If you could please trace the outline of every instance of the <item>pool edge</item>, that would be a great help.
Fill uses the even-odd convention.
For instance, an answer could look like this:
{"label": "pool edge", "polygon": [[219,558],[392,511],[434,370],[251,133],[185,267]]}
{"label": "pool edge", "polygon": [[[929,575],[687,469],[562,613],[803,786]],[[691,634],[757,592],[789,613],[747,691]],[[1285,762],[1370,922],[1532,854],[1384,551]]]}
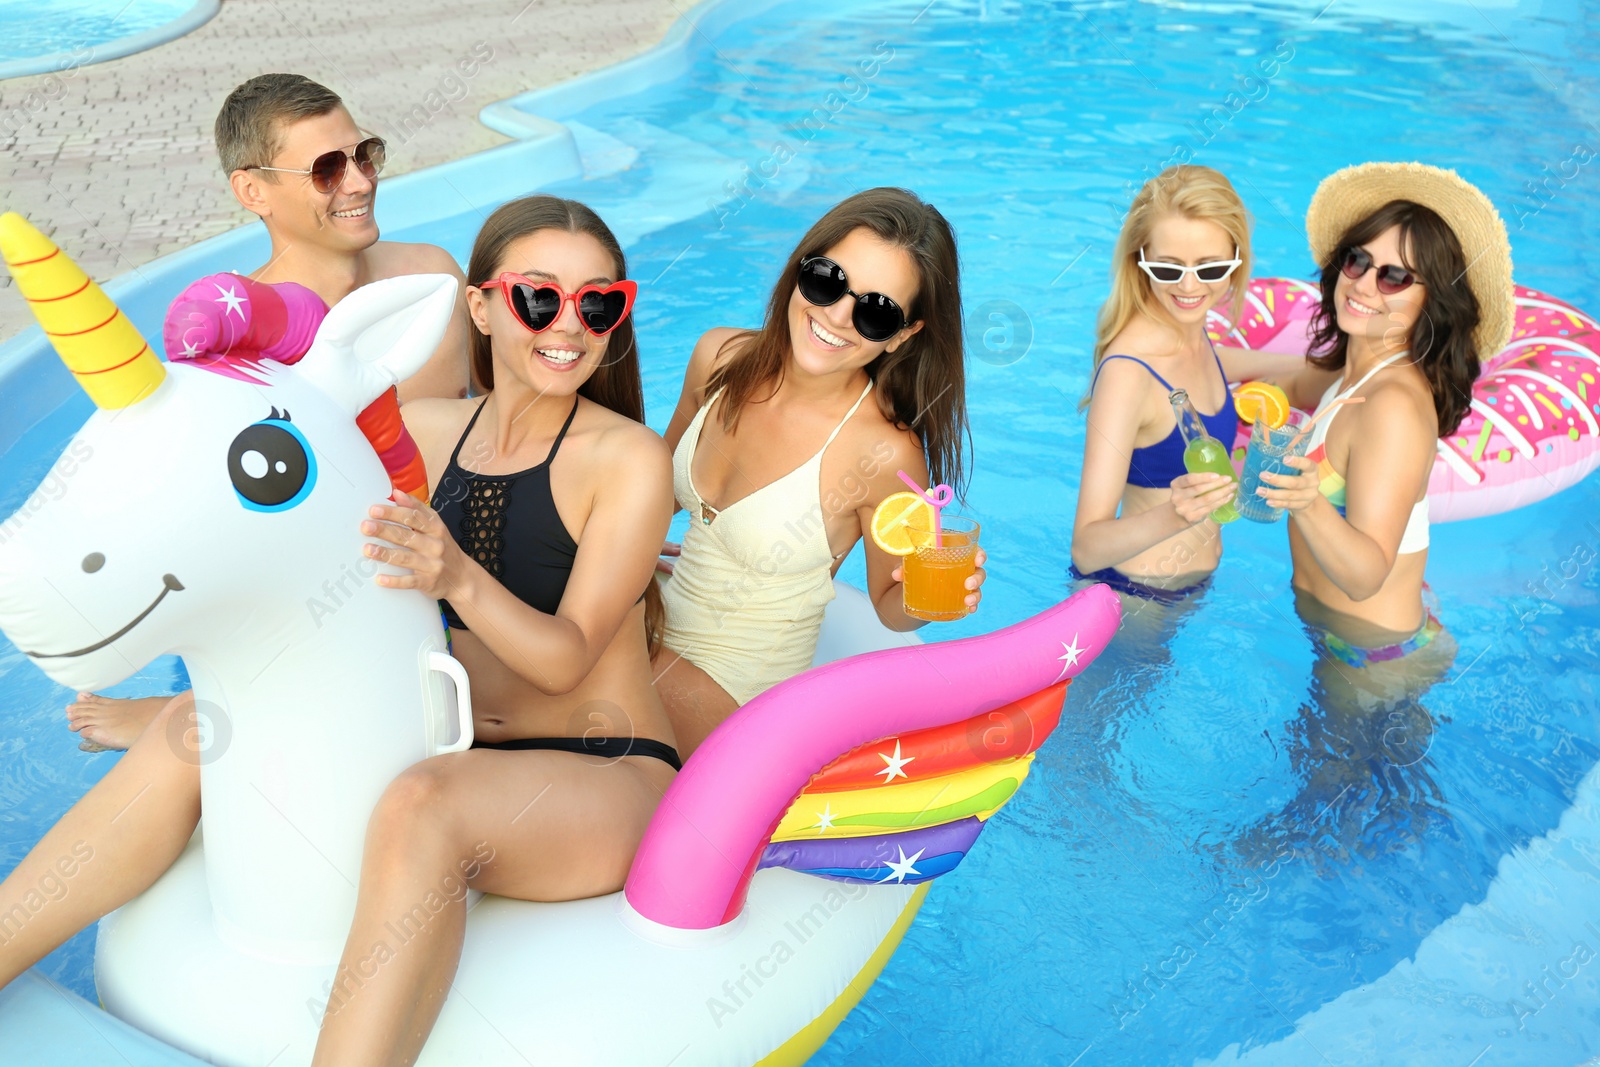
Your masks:
{"label": "pool edge", "polygon": [[89,48],[93,58],[83,61],[76,60],[74,52],[58,52],[42,56],[0,63],[0,81],[23,77],[50,74],[127,57],[179,39],[206,24],[220,12],[221,0],[195,0],[191,7],[178,17],[155,28],[108,41]]}

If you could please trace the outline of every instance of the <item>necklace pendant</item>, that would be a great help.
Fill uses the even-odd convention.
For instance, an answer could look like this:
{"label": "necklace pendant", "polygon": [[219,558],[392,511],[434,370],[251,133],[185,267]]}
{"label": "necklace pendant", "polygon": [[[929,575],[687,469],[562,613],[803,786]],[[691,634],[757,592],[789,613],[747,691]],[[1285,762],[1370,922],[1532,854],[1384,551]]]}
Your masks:
{"label": "necklace pendant", "polygon": [[708,504],[702,501],[701,506],[701,517],[703,524],[710,525],[716,514],[715,510]]}

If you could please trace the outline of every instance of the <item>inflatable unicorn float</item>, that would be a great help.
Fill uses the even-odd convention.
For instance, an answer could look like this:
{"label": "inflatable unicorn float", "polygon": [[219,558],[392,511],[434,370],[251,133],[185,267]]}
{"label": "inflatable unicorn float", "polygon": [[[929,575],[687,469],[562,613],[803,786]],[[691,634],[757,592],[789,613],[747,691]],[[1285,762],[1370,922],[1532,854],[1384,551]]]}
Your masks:
{"label": "inflatable unicorn float", "polygon": [[[94,969],[104,1014],[30,974],[0,993],[0,1031],[21,1062],[102,1061],[108,1035],[122,1035],[129,1063],[292,1067],[309,1061],[352,915],[365,823],[385,784],[410,763],[472,742],[467,676],[448,654],[435,604],[415,592],[373,589],[358,524],[367,507],[419,473],[411,443],[374,404],[424,362],[447,326],[456,284],[446,276],[407,276],[363,286],[325,315],[312,338],[290,336],[296,292],[222,274],[193,285],[171,314],[165,363],[86,275],[36,229],[11,213],[0,218],[0,250],[48,335],[98,408],[73,440],[81,463],[64,495],[31,498],[0,548],[0,631],[51,678],[74,689],[111,686],[164,653],[182,656],[200,706],[230,735],[201,766],[202,821],[185,853],[149,890],[100,922]],[[1026,775],[1033,753],[1057,723],[1067,685],[1107,644],[1120,621],[1116,597],[1101,585],[1000,632],[938,645],[882,648],[810,670],[745,705],[696,752],[662,800],[621,893],[553,905],[482,896],[471,909],[457,980],[420,1060],[421,1064],[799,1064],[818,1048],[884,967],[935,877],[952,870]],[[856,651],[885,643],[864,595],[831,607],[824,641]],[[626,1007],[626,1024],[594,1004],[598,990]]]}
{"label": "inflatable unicorn float", "polygon": [[[1600,466],[1600,329],[1593,318],[1562,300],[1523,286],[1514,287],[1516,310],[1512,335],[1504,349],[1484,361],[1474,386],[1468,413],[1455,433],[1439,440],[1429,484],[1430,520],[1438,522],[1486,516],[1534,503],[1577,483]],[[1308,327],[1322,296],[1316,285],[1301,280],[1269,277],[1250,282],[1240,322],[1234,323],[1218,308],[1209,313],[1208,329],[1213,339],[1263,351],[1305,353],[1309,345]],[[1242,422],[1235,443],[1235,458],[1241,458],[1252,428]]]}

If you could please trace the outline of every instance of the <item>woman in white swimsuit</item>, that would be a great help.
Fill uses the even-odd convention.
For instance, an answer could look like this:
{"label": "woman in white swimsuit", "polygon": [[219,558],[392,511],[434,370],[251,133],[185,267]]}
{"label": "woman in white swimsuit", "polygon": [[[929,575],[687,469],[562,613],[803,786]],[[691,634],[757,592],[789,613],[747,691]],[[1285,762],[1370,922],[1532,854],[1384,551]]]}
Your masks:
{"label": "woman in white swimsuit", "polygon": [[[685,759],[737,706],[810,666],[837,567],[870,526],[871,513],[884,498],[906,488],[896,473],[902,470],[923,486],[943,483],[962,488],[962,440],[967,436],[960,295],[955,237],[941,213],[908,191],[883,187],[854,195],[827,213],[801,240],[778,279],[760,330],[716,328],[696,344],[666,440],[673,449],[675,501],[692,516],[678,562],[662,588],[666,607],[664,646],[656,659],[657,684]],[[885,627],[905,631],[923,624],[902,611],[902,575],[896,560],[865,538],[868,592]],[[969,610],[977,607],[984,570],[967,582]]]}
{"label": "woman in white swimsuit", "polygon": [[1422,700],[1455,661],[1456,641],[1434,614],[1424,577],[1428,554],[1428,484],[1440,436],[1454,432],[1465,414],[1482,359],[1505,347],[1514,312],[1509,243],[1504,226],[1486,197],[1453,173],[1420,164],[1376,163],[1341,170],[1321,183],[1306,214],[1309,243],[1321,270],[1321,305],[1312,326],[1309,365],[1278,380],[1297,407],[1325,409],[1339,399],[1360,398],[1325,415],[1314,428],[1307,457],[1289,461],[1296,473],[1266,476],[1265,500],[1288,511],[1295,605],[1316,650],[1308,702],[1275,742],[1288,758],[1288,775],[1299,785],[1291,800],[1240,835],[1232,847],[1253,862],[1286,854],[1306,857],[1319,868],[1412,846],[1436,819],[1449,820],[1448,805],[1429,758],[1439,721]]}
{"label": "woman in white swimsuit", "polygon": [[1441,627],[1423,600],[1428,542],[1428,483],[1439,437],[1454,432],[1466,412],[1482,358],[1500,349],[1509,337],[1513,313],[1510,251],[1504,226],[1487,197],[1453,173],[1419,164],[1370,164],[1341,170],[1318,186],[1306,221],[1313,253],[1322,266],[1320,310],[1313,321],[1309,368],[1287,384],[1293,400],[1342,371],[1322,395],[1321,407],[1343,399],[1362,398],[1319,420],[1306,457],[1289,459],[1298,475],[1267,475],[1262,496],[1275,507],[1287,508],[1297,604],[1302,616],[1321,631],[1328,653],[1354,667],[1400,658],[1431,643]]}

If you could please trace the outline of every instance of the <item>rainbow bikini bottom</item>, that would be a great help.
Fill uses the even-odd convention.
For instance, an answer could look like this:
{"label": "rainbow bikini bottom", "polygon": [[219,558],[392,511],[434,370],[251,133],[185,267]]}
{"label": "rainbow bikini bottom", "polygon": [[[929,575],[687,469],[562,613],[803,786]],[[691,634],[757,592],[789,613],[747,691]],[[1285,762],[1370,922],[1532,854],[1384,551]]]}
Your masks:
{"label": "rainbow bikini bottom", "polygon": [[1375,648],[1364,648],[1351,645],[1328,630],[1318,627],[1317,636],[1320,642],[1333,657],[1353,667],[1362,668],[1375,663],[1396,660],[1427,646],[1443,629],[1442,624],[1430,609],[1422,626],[1414,635],[1402,642]]}

